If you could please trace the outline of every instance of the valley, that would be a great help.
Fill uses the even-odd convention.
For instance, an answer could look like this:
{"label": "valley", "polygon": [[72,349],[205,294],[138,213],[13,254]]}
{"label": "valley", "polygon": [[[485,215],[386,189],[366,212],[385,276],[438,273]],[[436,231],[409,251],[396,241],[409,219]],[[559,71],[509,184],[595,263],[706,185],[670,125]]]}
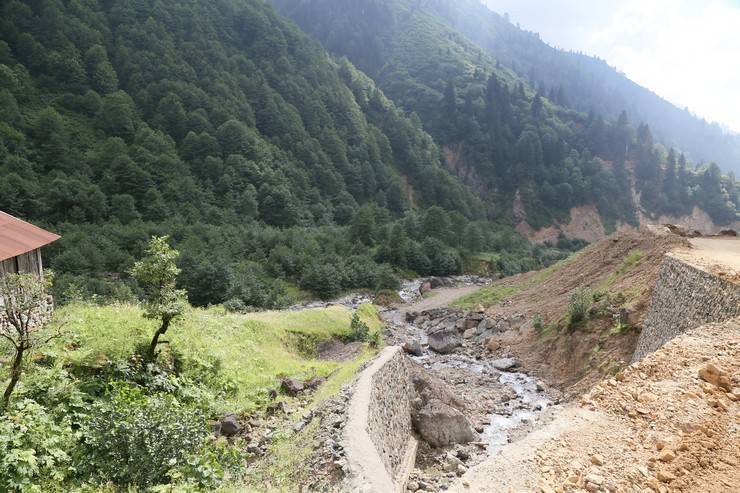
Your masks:
{"label": "valley", "polygon": [[[526,492],[547,493],[733,493],[739,490],[740,341],[740,136],[640,86],[603,60],[553,47],[478,0],[3,0],[0,4],[0,385],[0,493]],[[701,75],[712,81],[734,70],[734,64],[719,64]],[[679,49],[672,31],[660,49]],[[590,19],[593,6],[582,3],[578,14]]]}

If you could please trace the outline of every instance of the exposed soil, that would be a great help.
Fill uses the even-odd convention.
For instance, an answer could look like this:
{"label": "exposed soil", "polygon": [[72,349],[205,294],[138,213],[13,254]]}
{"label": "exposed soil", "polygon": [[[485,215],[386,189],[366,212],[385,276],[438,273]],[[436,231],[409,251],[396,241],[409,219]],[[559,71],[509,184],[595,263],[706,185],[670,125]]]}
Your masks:
{"label": "exposed soil", "polygon": [[322,360],[345,361],[355,359],[364,350],[364,344],[361,342],[355,342],[345,343],[335,339],[324,341],[319,344],[317,348],[317,357]]}
{"label": "exposed soil", "polygon": [[691,250],[681,249],[673,254],[703,268],[726,280],[740,284],[740,238],[736,237],[703,237],[690,239]]}
{"label": "exposed soil", "polygon": [[[499,352],[512,352],[528,368],[552,385],[574,394],[581,392],[610,372],[615,372],[629,361],[634,349],[664,254],[678,247],[690,248],[688,241],[663,229],[656,230],[642,229],[618,233],[588,247],[560,265],[550,269],[549,273],[533,272],[501,280],[495,285],[515,287],[518,292],[488,309],[486,314],[492,317],[523,314],[525,322],[516,330],[509,331],[500,336],[494,347],[499,346]],[[572,328],[567,328],[567,312],[571,294],[580,288],[589,288],[593,291],[607,291],[616,297],[624,298],[616,308],[626,309],[630,328],[618,332],[614,331],[615,323],[609,314],[594,319]],[[542,319],[542,328],[536,330],[533,323],[537,315]]]}
{"label": "exposed soil", "polygon": [[450,490],[458,492],[507,492],[511,491],[572,492],[588,491],[601,492],[736,492],[740,487],[740,319],[695,329],[675,339],[648,357],[596,386],[577,404],[573,403],[560,411],[551,423],[503,449],[501,454],[468,471]]}

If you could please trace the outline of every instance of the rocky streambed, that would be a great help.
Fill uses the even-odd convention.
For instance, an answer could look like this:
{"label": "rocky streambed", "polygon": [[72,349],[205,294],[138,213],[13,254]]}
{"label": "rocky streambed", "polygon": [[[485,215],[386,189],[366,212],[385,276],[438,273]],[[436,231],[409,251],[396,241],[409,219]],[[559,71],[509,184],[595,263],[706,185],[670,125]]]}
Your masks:
{"label": "rocky streambed", "polygon": [[[417,281],[404,286],[402,298],[409,299],[411,303],[381,313],[387,324],[387,343],[402,345],[417,368],[418,380],[435,380],[445,387],[444,392],[458,403],[457,407],[467,420],[473,432],[468,438],[465,433],[458,433],[464,443],[439,444],[428,424],[420,431],[420,423],[415,423],[421,438],[415,469],[409,481],[409,491],[441,491],[470,467],[497,453],[501,447],[524,435],[545,422],[558,401],[557,393],[529,374],[505,349],[498,348],[494,354],[486,343],[497,335],[509,330],[515,330],[524,322],[523,317],[516,316],[503,319],[489,319],[482,310],[461,310],[438,306],[417,313],[414,309],[421,297],[411,295],[424,284]],[[436,412],[442,426],[457,426],[458,421],[452,421],[439,410],[430,411],[425,407],[423,412]],[[438,288],[441,303],[445,302],[444,290],[453,290],[452,285]]]}

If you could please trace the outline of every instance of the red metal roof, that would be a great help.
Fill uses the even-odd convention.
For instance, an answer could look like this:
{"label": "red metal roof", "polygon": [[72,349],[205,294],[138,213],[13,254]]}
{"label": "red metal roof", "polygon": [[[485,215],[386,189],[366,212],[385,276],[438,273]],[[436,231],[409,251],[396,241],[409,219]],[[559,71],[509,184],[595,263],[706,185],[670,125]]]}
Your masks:
{"label": "red metal roof", "polygon": [[32,251],[57,240],[60,236],[44,230],[26,222],[16,218],[0,210],[0,261],[10,258]]}

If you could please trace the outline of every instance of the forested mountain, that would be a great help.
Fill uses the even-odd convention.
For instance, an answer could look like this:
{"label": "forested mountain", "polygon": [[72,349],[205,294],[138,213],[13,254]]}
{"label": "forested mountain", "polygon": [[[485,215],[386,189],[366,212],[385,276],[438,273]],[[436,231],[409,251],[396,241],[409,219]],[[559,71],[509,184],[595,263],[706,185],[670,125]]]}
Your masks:
{"label": "forested mountain", "polygon": [[[529,81],[507,67],[454,28],[451,18],[464,17],[459,9],[468,4],[438,0],[359,0],[350,4],[337,0],[273,0],[274,4],[337,55],[345,56],[377,82],[381,89],[403,109],[418,114],[424,126],[446,150],[447,164],[494,205],[496,214],[509,215],[518,190],[530,226],[539,227],[567,219],[571,207],[595,203],[609,228],[618,222],[636,223],[636,207],[648,214],[688,214],[694,205],[700,205],[720,224],[736,219],[739,201],[735,177],[723,177],[715,164],[696,171],[681,152],[656,146],[649,126],[633,120],[625,110],[618,113],[592,111],[586,113],[570,109],[564,87],[530,86]],[[641,202],[635,204],[630,190],[634,182]]]}
{"label": "forested mountain", "polygon": [[535,267],[558,255],[532,248],[509,228],[490,226],[486,206],[441,165],[441,151],[417,120],[404,116],[369,79],[347,61],[333,62],[323,49],[259,0],[96,2],[20,1],[2,2],[0,39],[0,209],[51,227],[65,236],[51,251],[51,267],[59,273],[58,295],[68,289],[120,297],[131,295],[126,272],[152,233],[170,234],[183,252],[181,281],[195,304],[219,303],[232,298],[247,305],[274,306],[287,302],[288,281],[325,297],[347,288],[392,286],[395,278],[389,266],[422,274],[460,272],[462,253],[495,248],[516,251],[517,261],[508,263],[507,272]]}
{"label": "forested mountain", "polygon": [[490,10],[478,0],[425,0],[420,4],[442,17],[453,27],[503,64],[528,79],[533,87],[543,86],[541,92],[556,95],[569,106],[583,112],[594,111],[610,119],[616,118],[625,109],[632,120],[648,123],[658,141],[669,147],[680,149],[692,161],[715,161],[724,169],[740,173],[740,136],[728,133],[715,123],[709,123],[693,115],[686,109],[680,109],[649,90],[635,83],[601,59],[554,48],[543,42],[537,33],[526,31],[514,25],[506,18]]}

